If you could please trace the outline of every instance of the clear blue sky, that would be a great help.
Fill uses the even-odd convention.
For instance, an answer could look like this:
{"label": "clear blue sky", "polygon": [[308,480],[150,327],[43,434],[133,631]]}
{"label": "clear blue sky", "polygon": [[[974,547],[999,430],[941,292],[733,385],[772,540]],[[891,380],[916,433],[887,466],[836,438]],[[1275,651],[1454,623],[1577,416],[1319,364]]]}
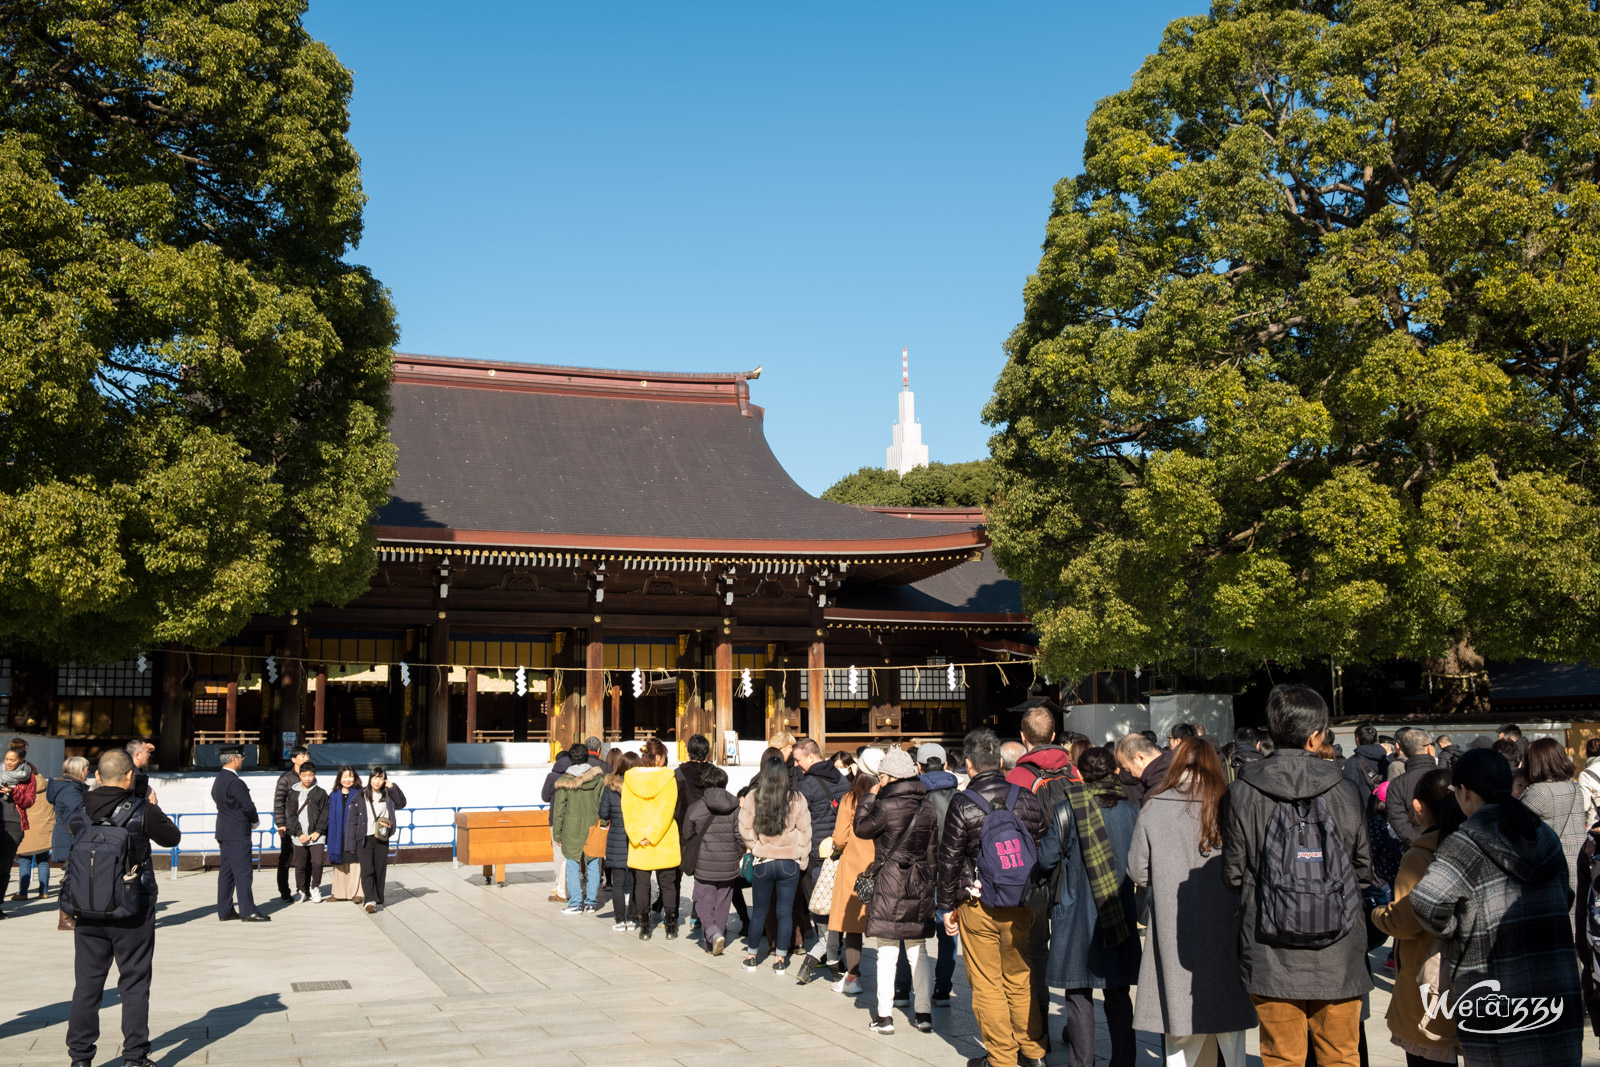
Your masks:
{"label": "clear blue sky", "polygon": [[1037,264],[1054,181],[1079,170],[1085,120],[1097,99],[1123,88],[1172,18],[1206,10],[1204,0],[1127,0],[1121,3],[582,4],[313,0],[306,24],[355,74],[351,138],[362,157],[369,202],[363,245],[354,255],[392,289],[406,352],[634,369],[743,370],[765,365],[753,399],[767,408],[767,437],[792,476],[814,493],[862,465],[881,466],[894,419],[901,346],[909,346],[920,421],[934,461],[957,462],[986,456],[988,432],[979,415],[1004,360],[1002,343],[1020,316],[1022,283]]}

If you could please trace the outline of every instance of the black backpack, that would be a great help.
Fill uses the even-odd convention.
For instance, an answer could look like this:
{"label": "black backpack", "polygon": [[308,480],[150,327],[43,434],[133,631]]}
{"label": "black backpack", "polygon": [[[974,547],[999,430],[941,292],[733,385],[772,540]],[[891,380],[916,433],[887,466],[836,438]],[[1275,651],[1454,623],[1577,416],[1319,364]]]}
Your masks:
{"label": "black backpack", "polygon": [[142,830],[145,800],[130,795],[114,808],[109,818],[92,822],[78,831],[69,853],[64,880],[63,909],[77,919],[112,921],[142,917],[153,902],[147,888],[150,865],[149,843]]}
{"label": "black backpack", "polygon": [[1322,948],[1337,942],[1360,926],[1362,901],[1353,865],[1323,794],[1304,800],[1279,800],[1268,824],[1257,879],[1257,927],[1260,941],[1289,947]]}

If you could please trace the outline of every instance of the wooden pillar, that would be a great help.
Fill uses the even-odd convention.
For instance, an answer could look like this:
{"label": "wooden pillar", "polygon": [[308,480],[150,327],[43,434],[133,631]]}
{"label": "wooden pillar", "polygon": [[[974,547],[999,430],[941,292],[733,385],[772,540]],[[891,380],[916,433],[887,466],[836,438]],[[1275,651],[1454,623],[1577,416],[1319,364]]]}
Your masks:
{"label": "wooden pillar", "polygon": [[875,668],[874,674],[876,691],[869,702],[868,731],[873,734],[899,734],[902,730],[900,672],[898,667]]}
{"label": "wooden pillar", "polygon": [[183,654],[170,644],[162,650],[158,662],[161,679],[160,702],[158,712],[157,762],[162,771],[171,772],[182,766],[184,745],[183,716],[184,708],[183,687],[185,664]]}
{"label": "wooden pillar", "polygon": [[262,738],[263,751],[257,755],[260,767],[282,764],[282,734],[294,734],[297,745],[302,739],[302,720],[306,673],[303,658],[305,654],[305,630],[293,620],[284,639],[280,659],[279,690],[276,695],[277,705],[277,736]]}
{"label": "wooden pillar", "polygon": [[[622,690],[621,686],[613,685],[608,692],[609,706],[610,732],[620,738],[622,728],[621,724]],[[605,738],[602,734],[596,733],[585,736],[595,736]]]}
{"label": "wooden pillar", "polygon": [[427,669],[429,690],[427,707],[426,748],[428,766],[441,767],[446,766],[449,725],[450,630],[448,621],[439,618],[429,628],[429,660],[434,666]]}
{"label": "wooden pillar", "polygon": [[717,635],[714,651],[715,685],[715,715],[711,740],[714,762],[724,763],[724,733],[732,729],[733,698],[735,679],[733,668],[733,645],[731,635],[723,631]]}
{"label": "wooden pillar", "polygon": [[224,729],[229,735],[237,730],[238,690],[238,682],[237,677],[230,677],[227,683],[224,710]]}
{"label": "wooden pillar", "polygon": [[826,747],[826,648],[823,634],[819,630],[808,647],[808,714],[807,733],[819,746]]}
{"label": "wooden pillar", "polygon": [[326,723],[327,667],[320,667],[316,673],[313,712],[312,730],[325,737]]}
{"label": "wooden pillar", "polygon": [[[588,641],[585,666],[585,694],[582,733],[577,739],[589,736],[602,736],[604,729],[605,694],[604,679],[604,628],[600,622],[593,622],[588,629]],[[553,739],[568,742],[575,739],[564,738]]]}
{"label": "wooden pillar", "polygon": [[478,728],[477,722],[478,668],[472,667],[467,670],[466,681],[466,709],[465,740],[470,743],[474,740],[474,736]]}

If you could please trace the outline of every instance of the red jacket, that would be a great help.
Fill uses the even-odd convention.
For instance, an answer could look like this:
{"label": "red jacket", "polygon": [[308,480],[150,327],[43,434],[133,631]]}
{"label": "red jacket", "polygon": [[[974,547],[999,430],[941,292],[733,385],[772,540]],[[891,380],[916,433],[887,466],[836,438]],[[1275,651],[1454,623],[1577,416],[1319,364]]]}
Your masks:
{"label": "red jacket", "polygon": [[1019,759],[1017,766],[1007,773],[1006,780],[1010,783],[1033,791],[1041,772],[1069,769],[1069,780],[1081,782],[1081,776],[1072,761],[1068,750],[1056,744],[1046,744],[1031,750]]}

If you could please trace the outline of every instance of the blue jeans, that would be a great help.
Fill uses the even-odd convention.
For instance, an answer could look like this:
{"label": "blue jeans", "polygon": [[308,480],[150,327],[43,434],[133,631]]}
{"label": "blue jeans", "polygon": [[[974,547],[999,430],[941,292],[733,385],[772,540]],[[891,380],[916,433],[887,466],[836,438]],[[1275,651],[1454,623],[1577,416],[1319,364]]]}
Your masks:
{"label": "blue jeans", "polygon": [[787,956],[793,933],[793,916],[794,898],[800,882],[801,869],[797,861],[784,859],[755,862],[753,869],[751,919],[746,931],[746,943],[749,952],[754,955],[764,939],[765,922],[769,908],[776,907],[777,926],[775,951],[783,951]]}
{"label": "blue jeans", "polygon": [[50,881],[50,862],[48,852],[31,856],[21,856],[16,859],[19,869],[19,893],[26,895],[29,891],[31,876],[34,870],[38,870],[38,881],[41,894],[48,893]]}
{"label": "blue jeans", "polygon": [[[596,907],[600,876],[600,858],[585,856],[582,860],[566,858],[567,887],[569,904],[581,904]],[[583,894],[583,869],[587,867],[587,895]]]}

